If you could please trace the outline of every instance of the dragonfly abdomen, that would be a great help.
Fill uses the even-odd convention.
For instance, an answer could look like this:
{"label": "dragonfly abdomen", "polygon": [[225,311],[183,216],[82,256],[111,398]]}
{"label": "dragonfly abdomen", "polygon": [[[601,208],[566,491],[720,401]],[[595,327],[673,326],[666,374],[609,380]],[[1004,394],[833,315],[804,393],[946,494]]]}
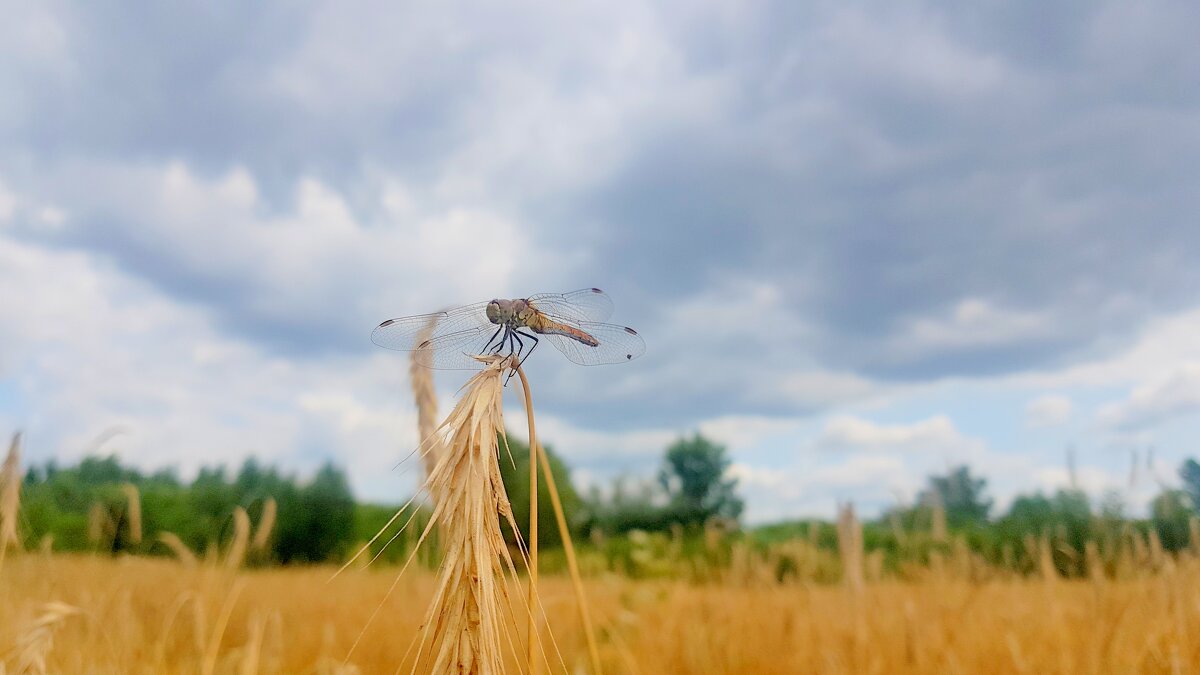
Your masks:
{"label": "dragonfly abdomen", "polygon": [[561,323],[556,322],[542,315],[538,317],[537,321],[530,322],[530,328],[536,332],[542,334],[554,334],[568,337],[588,346],[595,347],[599,345],[599,341],[591,335],[583,331]]}

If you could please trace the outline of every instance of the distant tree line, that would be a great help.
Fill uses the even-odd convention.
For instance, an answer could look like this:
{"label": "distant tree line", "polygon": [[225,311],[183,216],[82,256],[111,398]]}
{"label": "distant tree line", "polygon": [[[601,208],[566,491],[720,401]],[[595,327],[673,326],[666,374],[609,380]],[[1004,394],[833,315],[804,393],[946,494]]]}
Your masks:
{"label": "distant tree line", "polygon": [[[51,535],[55,550],[168,554],[156,535],[170,531],[195,552],[202,552],[231,536],[234,507],[242,507],[256,523],[268,498],[277,503],[276,523],[264,562],[299,563],[343,559],[354,546],[373,537],[395,513],[396,506],[355,503],[344,472],[329,463],[305,480],[248,459],[235,473],[220,467],[206,467],[188,481],[169,469],[147,474],[121,464],[115,457],[91,457],[70,468],[49,462],[26,471],[21,497],[20,528],[30,549]],[[1130,518],[1122,495],[1114,491],[1095,501],[1074,487],[1019,495],[1003,513],[996,514],[986,480],[964,465],[930,477],[913,504],[898,506],[863,524],[863,539],[867,550],[882,550],[897,561],[927,558],[957,541],[999,564],[1013,550],[1028,549],[1031,539],[1053,540],[1055,565],[1066,575],[1078,568],[1088,542],[1111,543],[1134,531],[1155,536],[1165,551],[1178,551],[1192,544],[1193,518],[1200,508],[1200,463],[1188,459],[1179,469],[1181,488],[1164,488],[1151,503],[1148,518]],[[619,478],[607,491],[594,488],[584,497],[574,489],[566,463],[548,446],[546,450],[572,534],[578,542],[599,536],[620,537],[634,530],[689,535],[715,523],[724,531],[736,530],[743,509],[726,447],[698,434],[682,437],[665,449],[655,481],[635,483]],[[528,522],[528,446],[512,438],[501,444],[501,472],[523,538]],[[753,528],[751,539],[764,543],[802,536],[823,548],[836,549],[836,533],[832,522],[794,521]],[[428,521],[429,508],[419,505],[410,532],[394,537],[396,525],[372,547],[377,554],[386,541],[394,542],[382,555],[393,562],[404,557]],[[544,482],[539,501],[539,530],[542,547],[553,548],[561,543],[558,527]],[[126,516],[127,484],[138,488],[142,536],[134,542],[119,524]],[[99,507],[115,523],[102,543],[89,530],[89,518]],[[516,545],[516,533],[508,532],[510,544]]]}
{"label": "distant tree line", "polygon": [[[1040,491],[1017,496],[1003,513],[995,514],[986,479],[973,473],[968,466],[953,467],[944,474],[931,476],[913,504],[898,506],[863,524],[864,549],[885,551],[891,559],[930,559],[934,554],[948,552],[956,539],[994,564],[1013,566],[1014,552],[1023,553],[1024,558],[1014,565],[1034,566],[1027,553],[1032,544],[1043,541],[1051,543],[1051,560],[1061,574],[1069,576],[1082,574],[1088,543],[1104,548],[1117,547],[1132,534],[1155,537],[1165,552],[1177,552],[1200,543],[1193,541],[1194,518],[1200,514],[1200,463],[1188,458],[1179,468],[1180,489],[1164,487],[1150,503],[1148,518],[1132,518],[1123,494],[1111,490],[1095,501],[1079,488],[1064,487],[1047,494]],[[805,537],[828,549],[836,549],[836,532],[833,523],[813,521],[790,521],[757,528],[753,536],[762,543]]]}
{"label": "distant tree line", "polygon": [[[367,541],[382,529],[399,507],[355,502],[344,472],[328,463],[306,481],[248,458],[236,472],[222,467],[204,467],[189,481],[170,469],[147,473],[123,464],[114,456],[85,458],[76,466],[61,466],[55,460],[29,468],[24,477],[20,518],[22,535],[29,549],[50,538],[55,550],[170,554],[158,535],[169,531],[199,554],[227,540],[232,535],[234,508],[241,507],[257,523],[268,499],[276,501],[277,511],[268,554],[262,562],[297,563],[343,559],[353,546]],[[698,435],[681,439],[666,449],[656,483],[635,493],[625,490],[620,480],[607,496],[597,491],[585,499],[575,489],[566,464],[549,446],[545,447],[572,536],[599,530],[618,535],[632,530],[669,531],[673,526],[698,527],[715,518],[734,523],[744,507],[736,492],[736,482],[728,477],[729,460],[725,447]],[[515,518],[526,539],[529,514],[529,445],[510,437],[501,443],[501,473]],[[394,523],[371,548],[386,560],[397,561],[405,556],[429,520],[429,508],[418,500],[416,516],[407,532],[396,535],[399,525]],[[554,548],[562,542],[544,477],[539,495],[539,536],[542,547]],[[140,504],[138,517],[143,535],[134,540],[127,534],[128,484],[138,489]],[[88,532],[98,508],[109,524],[105,533]],[[507,532],[511,544],[516,545],[516,534]]]}
{"label": "distant tree line", "polygon": [[[320,468],[311,479],[303,481],[250,459],[233,475],[219,467],[203,468],[192,481],[183,481],[170,469],[147,474],[121,464],[115,457],[88,457],[73,467],[61,467],[53,461],[28,469],[22,487],[20,519],[27,546],[34,547],[47,536],[52,537],[54,550],[81,551],[102,548],[114,552],[167,553],[156,535],[170,531],[194,551],[202,551],[230,537],[234,507],[242,506],[256,523],[268,498],[277,503],[276,521],[270,541],[270,558],[283,563],[325,560],[343,555],[355,537],[356,506],[344,473],[329,463]],[[121,487],[127,484],[135,486],[140,494],[140,528],[145,534],[133,542],[121,523],[127,516],[127,494]],[[89,522],[98,509],[112,524],[103,538],[89,531]]]}
{"label": "distant tree line", "polygon": [[625,478],[615,481],[607,495],[595,488],[584,505],[580,521],[581,528],[612,534],[622,534],[632,530],[653,531],[667,531],[679,527],[689,530],[698,529],[707,523],[720,522],[727,526],[736,524],[744,508],[744,502],[737,493],[737,480],[729,475],[730,461],[726,447],[697,433],[689,437],[682,437],[666,448],[655,483],[630,484]]}

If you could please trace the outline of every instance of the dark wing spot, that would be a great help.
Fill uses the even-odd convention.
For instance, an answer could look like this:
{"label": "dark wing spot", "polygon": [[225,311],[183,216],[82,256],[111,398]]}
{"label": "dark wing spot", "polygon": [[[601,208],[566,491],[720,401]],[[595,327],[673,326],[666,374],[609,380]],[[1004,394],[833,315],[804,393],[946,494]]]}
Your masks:
{"label": "dark wing spot", "polygon": [[601,289],[592,287],[594,288],[591,289],[592,292],[597,293],[603,293],[603,291]]}
{"label": "dark wing spot", "polygon": [[417,345],[417,349],[423,349],[429,346],[431,342],[430,340],[424,340],[424,341]]}
{"label": "dark wing spot", "polygon": [[395,322],[395,319],[390,319],[381,323],[379,327],[385,327]]}
{"label": "dark wing spot", "polygon": [[628,327],[624,327],[625,332],[626,332],[632,335],[638,335],[638,333],[633,329]]}
{"label": "dark wing spot", "polygon": [[626,354],[627,360],[631,360],[632,359],[632,355],[630,354]]}

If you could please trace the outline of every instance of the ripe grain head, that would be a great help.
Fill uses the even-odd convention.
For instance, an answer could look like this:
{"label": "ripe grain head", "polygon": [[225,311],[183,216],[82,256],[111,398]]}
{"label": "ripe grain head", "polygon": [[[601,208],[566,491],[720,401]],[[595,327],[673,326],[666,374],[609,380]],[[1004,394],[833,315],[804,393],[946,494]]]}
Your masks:
{"label": "ripe grain head", "polygon": [[277,515],[277,501],[273,498],[267,498],[263,504],[263,508],[257,528],[255,531],[251,547],[253,551],[260,552],[265,551],[269,543],[271,534],[275,524]]}
{"label": "ripe grain head", "polygon": [[126,511],[128,530],[129,543],[136,545],[142,541],[142,519],[140,495],[137,487],[130,483],[124,483],[121,487],[126,497],[127,504]]}
{"label": "ripe grain head", "polygon": [[7,456],[0,473],[0,563],[8,547],[21,548],[21,543],[18,531],[18,514],[20,506],[20,491],[22,478],[20,468],[20,433],[13,436]]}
{"label": "ripe grain head", "polygon": [[241,566],[245,559],[250,536],[250,521],[245,509],[239,506],[234,509],[233,518],[234,530],[230,545],[225,557],[224,563],[227,570],[236,570]]}
{"label": "ripe grain head", "polygon": [[516,571],[498,524],[501,516],[517,531],[499,470],[498,437],[503,433],[502,396],[506,360],[494,360],[468,382],[461,398],[440,429],[446,439],[445,450],[430,477],[430,493],[438,496],[433,518],[438,525],[445,550],[437,589],[427,615],[422,645],[428,640],[429,667],[432,672],[503,673],[503,643],[509,629],[503,609],[509,603],[504,573]]}
{"label": "ripe grain head", "polygon": [[[420,453],[425,475],[427,479],[431,476],[444,450],[441,437],[438,433],[438,403],[432,370],[418,363],[421,352],[413,350],[411,354],[410,369],[410,379],[418,414],[418,429],[420,441]],[[417,336],[415,342],[419,344],[429,339],[432,335],[437,323],[436,314]]]}

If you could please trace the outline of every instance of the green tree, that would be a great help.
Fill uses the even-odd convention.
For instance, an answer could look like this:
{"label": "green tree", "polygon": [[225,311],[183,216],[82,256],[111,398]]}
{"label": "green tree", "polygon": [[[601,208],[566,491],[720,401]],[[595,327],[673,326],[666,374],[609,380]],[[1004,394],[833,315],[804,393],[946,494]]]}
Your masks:
{"label": "green tree", "polygon": [[690,438],[684,437],[672,444],[666,451],[659,475],[659,482],[667,493],[676,520],[684,524],[700,524],[715,516],[738,519],[744,507],[744,503],[736,494],[737,478],[726,477],[730,463],[725,446],[715,443],[697,433]]}
{"label": "green tree", "polygon": [[952,468],[945,476],[930,476],[928,486],[920,495],[920,503],[931,503],[933,495],[938,495],[946,511],[947,524],[953,527],[962,527],[968,525],[981,525],[986,523],[993,501],[986,496],[986,479],[973,476],[966,465]]}
{"label": "green tree", "polygon": [[1090,502],[1086,494],[1081,491],[1072,489],[1060,489],[1050,498],[1040,493],[1018,496],[1011,505],[1008,512],[998,520],[994,527],[995,536],[1001,546],[1007,544],[1015,550],[1022,550],[1027,537],[1050,537],[1054,543],[1052,557],[1056,566],[1063,574],[1074,574],[1080,571],[1078,561],[1082,559],[1086,542],[1096,538],[1098,530],[1104,528],[1104,520],[1094,517]]}
{"label": "green tree", "polygon": [[[522,443],[510,436],[507,441],[507,450],[503,437],[499,442],[500,454],[499,461],[502,480],[523,540],[528,542],[529,506],[529,470],[530,452],[528,444]],[[549,461],[569,528],[574,530],[579,526],[578,519],[582,502],[575,488],[571,482],[567,466],[553,451],[550,446],[542,445]],[[539,468],[538,514],[539,546],[559,546],[562,542],[545,479]],[[511,534],[505,529],[511,543]]]}
{"label": "green tree", "polygon": [[275,541],[275,552],[281,562],[317,562],[331,559],[345,554],[354,532],[355,503],[345,474],[328,462],[317,473],[313,480],[293,493],[278,496],[279,507],[277,535]]}
{"label": "green tree", "polygon": [[670,509],[664,507],[661,488],[656,482],[631,481],[627,476],[619,476],[613,480],[610,494],[606,497],[594,486],[588,501],[588,512],[585,526],[588,531],[598,530],[608,534],[622,534],[632,530],[655,531],[667,530],[676,522]]}
{"label": "green tree", "polygon": [[1165,490],[1154,499],[1151,505],[1152,522],[1157,532],[1163,547],[1170,551],[1178,551],[1188,547],[1189,543],[1189,519],[1190,513],[1188,497],[1184,490]]}
{"label": "green tree", "polygon": [[1183,485],[1183,490],[1189,501],[1192,510],[1200,510],[1200,463],[1194,459],[1188,458],[1181,466],[1179,470],[1179,475]]}

